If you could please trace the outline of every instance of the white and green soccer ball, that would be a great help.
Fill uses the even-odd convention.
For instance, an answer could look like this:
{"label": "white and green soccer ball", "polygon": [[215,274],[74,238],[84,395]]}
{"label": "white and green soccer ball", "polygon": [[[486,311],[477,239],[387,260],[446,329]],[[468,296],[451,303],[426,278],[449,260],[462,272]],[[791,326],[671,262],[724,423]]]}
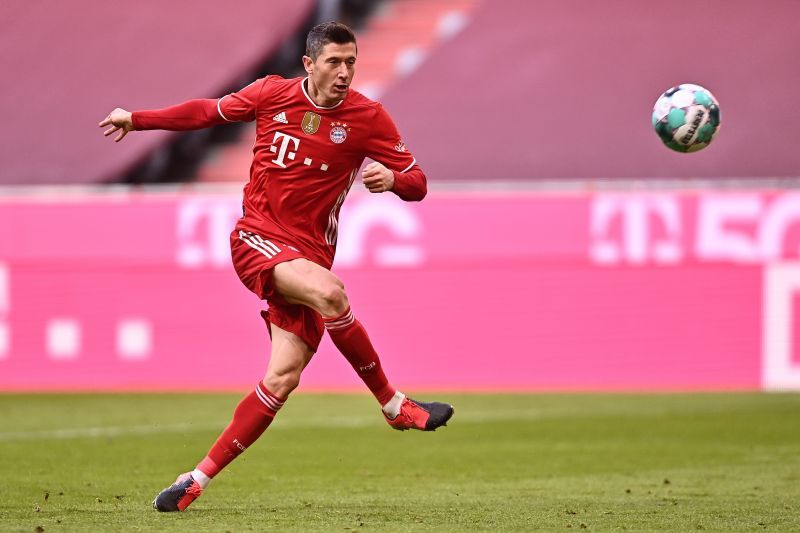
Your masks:
{"label": "white and green soccer ball", "polygon": [[720,129],[720,111],[718,102],[711,92],[701,86],[693,84],[681,84],[666,91],[658,99],[653,109],[652,118],[653,127],[665,145],[671,149],[680,152],[694,152],[702,149],[709,145]]}

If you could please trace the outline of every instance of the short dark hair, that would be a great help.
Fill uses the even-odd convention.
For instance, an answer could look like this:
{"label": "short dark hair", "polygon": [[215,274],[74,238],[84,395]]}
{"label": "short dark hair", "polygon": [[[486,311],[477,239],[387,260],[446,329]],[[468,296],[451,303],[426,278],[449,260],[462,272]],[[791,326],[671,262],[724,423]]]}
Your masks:
{"label": "short dark hair", "polygon": [[321,23],[315,26],[309,31],[306,42],[306,55],[316,60],[325,45],[331,43],[339,44],[356,43],[356,39],[354,33],[347,25],[334,21]]}

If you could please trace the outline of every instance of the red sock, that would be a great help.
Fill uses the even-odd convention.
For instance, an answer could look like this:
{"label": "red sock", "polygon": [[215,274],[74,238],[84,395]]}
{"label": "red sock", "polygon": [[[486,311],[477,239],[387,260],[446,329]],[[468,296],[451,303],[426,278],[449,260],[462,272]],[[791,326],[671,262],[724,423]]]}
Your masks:
{"label": "red sock", "polygon": [[382,369],[379,357],[371,343],[366,331],[359,321],[355,319],[349,307],[342,315],[332,318],[323,318],[325,325],[330,337],[335,345],[355,370],[382,406],[391,400],[396,392],[395,388],[390,385]]}
{"label": "red sock", "polygon": [[205,458],[198,464],[197,468],[211,478],[217,474],[258,439],[271,423],[278,410],[283,406],[285,400],[280,399],[268,391],[260,381],[255,390],[243,398],[234,411],[233,419],[212,447]]}

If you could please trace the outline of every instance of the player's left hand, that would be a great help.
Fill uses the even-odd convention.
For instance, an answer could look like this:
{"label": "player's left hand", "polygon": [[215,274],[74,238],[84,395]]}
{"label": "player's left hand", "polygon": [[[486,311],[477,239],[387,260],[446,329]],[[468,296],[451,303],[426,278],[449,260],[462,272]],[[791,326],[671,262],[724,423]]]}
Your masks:
{"label": "player's left hand", "polygon": [[108,136],[120,130],[120,132],[113,141],[117,142],[121,141],[127,134],[129,132],[134,130],[132,119],[132,113],[122,108],[115,108],[109,115],[98,124],[101,127],[112,126],[105,131],[104,132],[104,136]]}
{"label": "player's left hand", "polygon": [[393,172],[382,164],[377,162],[372,162],[365,167],[362,173],[362,181],[366,188],[372,193],[383,193],[392,189],[395,181]]}

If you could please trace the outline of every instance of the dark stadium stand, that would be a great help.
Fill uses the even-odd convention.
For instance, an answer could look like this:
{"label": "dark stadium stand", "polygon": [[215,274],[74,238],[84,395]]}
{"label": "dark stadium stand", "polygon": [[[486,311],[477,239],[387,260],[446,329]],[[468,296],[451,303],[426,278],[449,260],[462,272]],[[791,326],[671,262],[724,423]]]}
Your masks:
{"label": "dark stadium stand", "polygon": [[0,184],[95,183],[116,179],[170,137],[169,132],[130,136],[117,146],[103,137],[96,124],[116,105],[131,109],[160,107],[191,98],[218,96],[239,85],[307,21],[317,3],[312,0],[239,0],[234,3],[201,0],[182,2],[137,1],[124,4],[94,0],[59,2],[4,0],[0,5],[0,67],[4,84],[0,93]]}
{"label": "dark stadium stand", "polygon": [[[484,1],[475,9],[468,28],[434,51],[418,70],[392,87],[382,98],[431,180],[518,180],[544,178],[601,178],[632,177],[651,178],[786,177],[800,174],[800,151],[795,133],[800,117],[797,89],[800,84],[798,22],[800,18],[800,1],[709,0],[702,3],[680,0],[662,3],[625,0],[590,2],[583,0],[506,0],[499,2]],[[685,81],[705,85],[720,99],[723,126],[712,147],[695,154],[677,154],[663,147],[651,128],[650,112],[661,91]]]}
{"label": "dark stadium stand", "polygon": [[[800,40],[796,35],[800,4],[792,0],[709,0],[701,4],[680,0],[657,6],[636,0],[612,0],[600,3],[581,0],[394,0],[385,2],[358,32],[360,48],[359,68],[354,87],[384,101],[432,182],[577,178],[678,178],[785,177],[798,175],[800,152],[791,133],[800,122],[800,110],[795,93],[800,81]],[[0,63],[5,80],[0,95],[0,184],[87,183],[117,181],[144,164],[166,167],[167,141],[178,138],[164,131],[130,136],[114,147],[95,125],[115,105],[135,109],[160,107],[190,98],[216,96],[250,82],[264,63],[309,23],[317,3],[312,0],[237,1],[234,12],[208,0],[188,4],[147,0],[122,7],[95,0],[56,4],[10,0],[0,3]],[[651,107],[662,90],[682,82],[700,83],[714,92],[722,106],[722,130],[710,149],[691,155],[673,153],[661,145],[650,124]],[[196,174],[200,181],[244,181],[249,167],[252,129],[230,130],[239,142],[214,147],[188,142],[182,151],[203,162]]]}
{"label": "dark stadium stand", "polygon": [[[374,16],[370,17],[357,33],[359,52],[357,74],[352,87],[372,98],[377,98],[399,78],[409,74],[434,49],[464,25],[477,0],[394,0],[384,3]],[[209,150],[197,173],[197,180],[207,182],[240,182],[247,179],[252,156],[254,127],[243,128],[235,143],[217,145]]]}

